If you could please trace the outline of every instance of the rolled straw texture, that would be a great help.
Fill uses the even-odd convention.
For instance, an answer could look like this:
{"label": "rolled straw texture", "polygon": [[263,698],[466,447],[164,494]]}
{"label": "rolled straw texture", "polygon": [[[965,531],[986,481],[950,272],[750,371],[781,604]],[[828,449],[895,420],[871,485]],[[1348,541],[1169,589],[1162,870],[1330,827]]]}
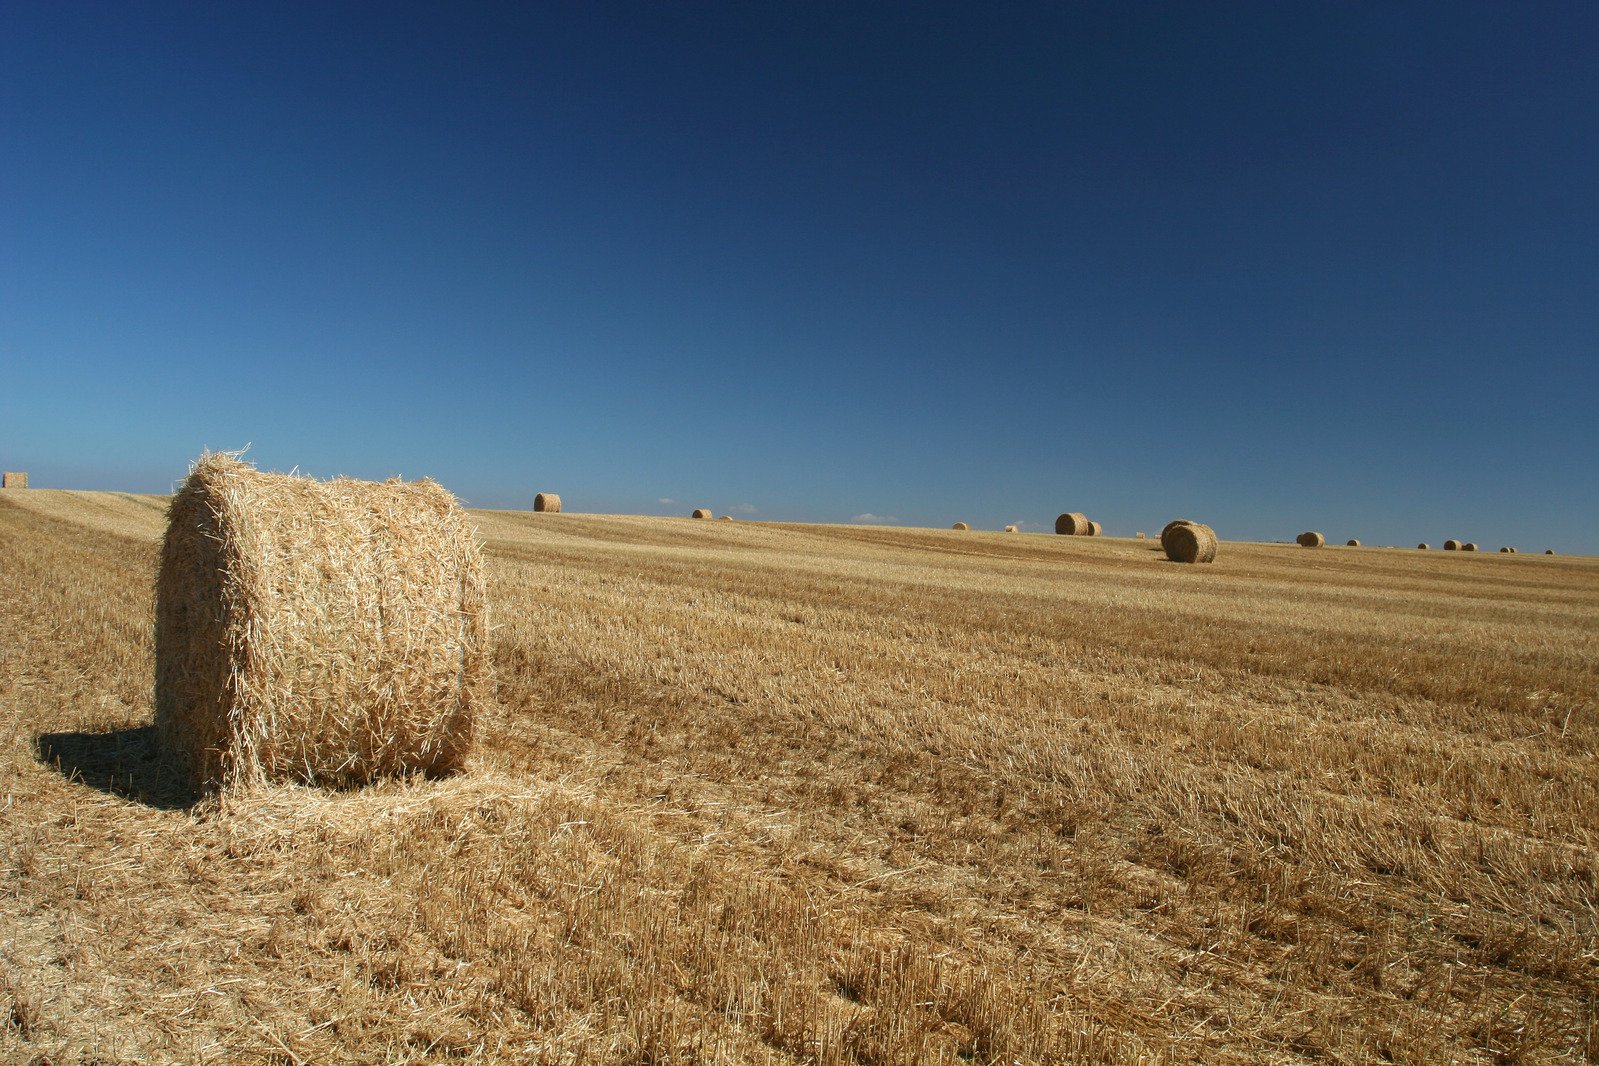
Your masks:
{"label": "rolled straw texture", "polygon": [[25,489],[29,487],[27,472],[0,472],[0,488],[9,489]]}
{"label": "rolled straw texture", "polygon": [[1194,525],[1209,531],[1214,537],[1214,530],[1207,525],[1184,519],[1178,519],[1167,523],[1162,529],[1159,539],[1163,550],[1167,547],[1168,538],[1173,530],[1182,525]]}
{"label": "rolled straw texture", "polygon": [[1321,533],[1313,531],[1307,531],[1300,534],[1296,539],[1296,543],[1305,547],[1320,547],[1325,545],[1325,538]]}
{"label": "rolled straw texture", "polygon": [[1211,563],[1217,554],[1217,539],[1212,528],[1202,524],[1189,522],[1181,522],[1168,528],[1162,539],[1162,546],[1170,560],[1186,563]]}
{"label": "rolled straw texture", "polygon": [[1103,532],[1103,525],[1097,521],[1091,521],[1086,535],[1091,536],[1101,536]]}
{"label": "rolled straw texture", "polygon": [[541,492],[535,495],[534,502],[534,512],[540,512],[559,513],[562,508],[561,498],[558,494]]}
{"label": "rolled straw texture", "polygon": [[169,751],[182,758],[197,789],[288,779],[343,785],[418,771],[437,774],[457,767],[471,746],[475,716],[490,684],[485,583],[476,534],[453,496],[432,481],[372,483],[341,478],[325,483],[297,476],[263,473],[228,455],[209,454],[198,460],[170,505],[156,592],[156,726]]}
{"label": "rolled straw texture", "polygon": [[1055,533],[1062,535],[1087,535],[1091,524],[1084,514],[1076,512],[1068,512],[1058,516],[1055,526]]}
{"label": "rolled straw texture", "polygon": [[1461,550],[1468,552],[1475,552],[1479,550],[1479,545],[1474,542],[1468,542],[1461,545]]}
{"label": "rolled straw texture", "polygon": [[1358,547],[1362,545],[1358,539],[1352,538],[1346,541],[1346,546]]}
{"label": "rolled straw texture", "polygon": [[964,522],[955,522],[951,528],[958,531],[969,531],[970,527],[968,523]]}
{"label": "rolled straw texture", "polygon": [[691,517],[695,519],[711,519],[714,517],[713,512],[707,509],[700,508],[693,511]]}
{"label": "rolled straw texture", "polygon": [[1461,549],[1461,542],[1454,539],[1449,539],[1444,542],[1443,549],[1447,551],[1456,551]]}

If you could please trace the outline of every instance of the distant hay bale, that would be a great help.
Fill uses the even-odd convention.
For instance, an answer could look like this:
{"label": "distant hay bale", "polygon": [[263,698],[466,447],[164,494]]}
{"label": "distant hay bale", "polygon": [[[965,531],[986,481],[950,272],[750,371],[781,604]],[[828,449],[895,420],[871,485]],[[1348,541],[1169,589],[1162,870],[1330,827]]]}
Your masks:
{"label": "distant hay bale", "polygon": [[1091,524],[1084,514],[1077,512],[1068,512],[1058,516],[1055,526],[1055,533],[1061,535],[1088,535]]}
{"label": "distant hay bale", "polygon": [[713,512],[707,509],[700,508],[693,511],[691,517],[695,519],[703,519],[708,520],[714,517]]}
{"label": "distant hay bale", "polygon": [[720,516],[720,521],[734,521],[731,515],[725,515]]}
{"label": "distant hay bale", "polygon": [[1212,563],[1216,557],[1218,542],[1213,530],[1206,525],[1185,521],[1169,526],[1163,535],[1162,546],[1168,558],[1174,561],[1185,563]]}
{"label": "distant hay bale", "polygon": [[1461,551],[1472,552],[1477,552],[1479,549],[1479,545],[1474,542],[1467,542],[1461,546]]}
{"label": "distant hay bale", "polygon": [[1007,533],[1014,533],[1018,532],[1018,527],[1014,525],[1006,525],[1003,531]]}
{"label": "distant hay bale", "polygon": [[1417,545],[1418,550],[1430,550],[1430,546],[1427,542],[1422,542]]}
{"label": "distant hay bale", "polygon": [[562,510],[561,498],[558,494],[541,492],[535,495],[533,510],[537,512],[558,513]]}
{"label": "distant hay bale", "polygon": [[1500,549],[1500,553],[1513,554],[1517,554],[1517,549],[1509,546],[1505,546]]}
{"label": "distant hay bale", "polygon": [[1146,534],[1140,531],[1136,533],[1136,539],[1142,540],[1146,539]]}
{"label": "distant hay bale", "polygon": [[1544,554],[1552,556],[1556,554],[1552,549],[1546,549]]}
{"label": "distant hay bale", "polygon": [[476,533],[453,495],[431,481],[373,483],[341,478],[325,483],[298,476],[264,473],[228,455],[202,455],[170,504],[156,592],[155,723],[168,751],[180,757],[197,789],[287,779],[353,785],[381,776],[446,772],[458,766],[471,746],[475,717],[490,681],[485,581]]}
{"label": "distant hay bale", "polygon": [[0,472],[0,488],[7,489],[28,489],[28,474],[24,472],[7,472]]}
{"label": "distant hay bale", "polygon": [[969,531],[970,527],[968,523],[959,521],[953,524],[952,529],[959,531]]}
{"label": "distant hay bale", "polygon": [[1443,548],[1447,551],[1457,551],[1461,549],[1462,545],[1458,540],[1450,539],[1444,542]]}
{"label": "distant hay bale", "polygon": [[1086,535],[1096,537],[1101,536],[1103,532],[1103,525],[1097,521],[1091,521]]}
{"label": "distant hay bale", "polygon": [[1357,547],[1361,546],[1361,542],[1357,538],[1352,538],[1346,541],[1346,546]]}
{"label": "distant hay bale", "polygon": [[1296,539],[1296,543],[1301,546],[1318,548],[1325,545],[1325,537],[1321,533],[1314,531],[1307,531],[1300,534]]}

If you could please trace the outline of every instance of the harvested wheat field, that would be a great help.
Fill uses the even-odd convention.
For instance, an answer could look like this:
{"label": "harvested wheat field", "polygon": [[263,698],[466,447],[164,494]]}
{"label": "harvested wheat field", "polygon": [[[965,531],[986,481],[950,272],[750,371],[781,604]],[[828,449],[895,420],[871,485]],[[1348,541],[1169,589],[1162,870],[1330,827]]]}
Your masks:
{"label": "harvested wheat field", "polygon": [[1233,542],[1207,567],[1168,563],[1156,542],[922,530],[478,512],[491,608],[493,683],[464,772],[346,791],[264,784],[197,802],[152,749],[153,597],[166,499],[39,490],[0,497],[8,580],[0,588],[0,763],[5,881],[0,913],[0,1060],[46,1062],[1046,1063],[1545,1062],[1599,1057],[1599,559],[1383,551],[1333,553]]}

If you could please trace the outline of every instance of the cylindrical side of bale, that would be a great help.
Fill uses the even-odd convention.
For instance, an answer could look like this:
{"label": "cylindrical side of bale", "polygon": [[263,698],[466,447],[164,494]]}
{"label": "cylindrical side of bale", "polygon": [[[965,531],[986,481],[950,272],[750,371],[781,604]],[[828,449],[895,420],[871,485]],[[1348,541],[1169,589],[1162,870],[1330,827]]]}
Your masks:
{"label": "cylindrical side of bale", "polygon": [[970,527],[968,523],[958,521],[953,524],[952,529],[959,531],[969,531]]}
{"label": "cylindrical side of bale", "polygon": [[1461,546],[1461,551],[1471,552],[1475,552],[1479,550],[1479,545],[1474,542],[1467,542]]}
{"label": "cylindrical side of bale", "polygon": [[1197,523],[1181,522],[1168,528],[1162,540],[1162,546],[1170,560],[1186,563],[1209,563],[1215,560],[1217,549],[1217,539],[1210,527]]}
{"label": "cylindrical side of bale", "polygon": [[734,521],[731,515],[727,515],[723,514],[725,515],[720,516],[720,521]]}
{"label": "cylindrical side of bale", "polygon": [[1007,533],[1014,533],[1018,532],[1018,527],[1014,525],[1006,525],[1003,531]]}
{"label": "cylindrical side of bale", "polygon": [[1461,542],[1454,539],[1449,539],[1444,542],[1443,548],[1447,551],[1456,551],[1461,549]]}
{"label": "cylindrical side of bale", "polygon": [[1325,537],[1321,533],[1314,531],[1307,531],[1300,534],[1296,539],[1296,543],[1301,546],[1308,547],[1321,547],[1325,545]]}
{"label": "cylindrical side of bale", "polygon": [[1101,523],[1097,521],[1090,521],[1088,530],[1086,535],[1096,537],[1103,535],[1103,527]]}
{"label": "cylindrical side of bale", "polygon": [[1417,545],[1418,550],[1430,550],[1430,546],[1427,542],[1422,542]]}
{"label": "cylindrical side of bale", "polygon": [[342,785],[413,772],[442,773],[457,767],[471,746],[475,716],[489,682],[485,580],[476,534],[453,495],[431,481],[371,483],[342,478],[324,483],[302,477],[262,473],[230,456],[206,455],[197,462],[170,505],[156,592],[155,724],[168,750],[182,759],[197,789],[286,778]]}
{"label": "cylindrical side of bale", "polygon": [[1068,512],[1058,516],[1055,526],[1055,533],[1061,535],[1087,535],[1090,528],[1090,522],[1083,513],[1075,512]]}
{"label": "cylindrical side of bale", "polygon": [[1361,546],[1361,542],[1355,538],[1351,538],[1346,541],[1346,546],[1358,547]]}
{"label": "cylindrical side of bale", "polygon": [[711,519],[714,517],[713,512],[707,509],[699,508],[692,512],[691,517],[695,519]]}
{"label": "cylindrical side of bale", "polygon": [[535,495],[533,508],[535,512],[559,513],[562,509],[561,498],[558,494],[541,492]]}

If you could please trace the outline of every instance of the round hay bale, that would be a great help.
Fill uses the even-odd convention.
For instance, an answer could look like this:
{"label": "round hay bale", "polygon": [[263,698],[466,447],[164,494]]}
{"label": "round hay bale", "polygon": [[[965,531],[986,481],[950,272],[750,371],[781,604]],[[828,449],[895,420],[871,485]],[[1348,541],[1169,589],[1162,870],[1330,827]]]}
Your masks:
{"label": "round hay bale", "polygon": [[1462,551],[1471,552],[1477,552],[1479,549],[1479,545],[1474,542],[1468,542],[1460,546]]}
{"label": "round hay bale", "polygon": [[1422,542],[1417,545],[1418,550],[1430,550],[1430,546],[1427,542]]}
{"label": "round hay bale", "polygon": [[533,510],[537,512],[558,513],[562,510],[561,498],[558,494],[541,492],[535,495]]}
{"label": "round hay bale", "polygon": [[958,521],[953,524],[952,529],[959,531],[969,531],[970,527],[968,523]]}
{"label": "round hay bale", "polygon": [[1313,531],[1307,531],[1300,534],[1296,539],[1296,543],[1301,546],[1318,548],[1325,545],[1325,538],[1321,533]]}
{"label": "round hay bale", "polygon": [[1346,546],[1355,547],[1361,546],[1361,543],[1358,539],[1352,538],[1346,541]]}
{"label": "round hay bale", "polygon": [[1557,554],[1551,549],[1546,549],[1544,554],[1551,556]]}
{"label": "round hay bale", "polygon": [[1174,561],[1185,563],[1211,563],[1216,555],[1218,542],[1213,530],[1201,523],[1181,522],[1168,528],[1162,540],[1162,546],[1168,558]]}
{"label": "round hay bale", "polygon": [[1516,553],[1515,547],[1503,546],[1499,551],[1506,554],[1512,554]]}
{"label": "round hay bale", "polygon": [[1142,540],[1146,539],[1146,534],[1140,531],[1135,534],[1136,539]]}
{"label": "round hay bale", "polygon": [[1103,534],[1103,525],[1097,521],[1091,521],[1086,535],[1097,537]]}
{"label": "round hay bale", "polygon": [[719,521],[734,521],[733,517],[725,514],[720,517]]}
{"label": "round hay bale", "polygon": [[1055,526],[1055,533],[1061,535],[1089,535],[1090,523],[1084,514],[1077,512],[1068,512],[1058,516]]}
{"label": "round hay bale", "polygon": [[288,779],[344,785],[413,772],[442,773],[457,767],[471,746],[475,716],[490,682],[485,581],[476,533],[453,495],[431,481],[374,483],[342,478],[325,483],[298,476],[264,473],[230,455],[210,454],[200,457],[170,505],[157,585],[155,723],[167,750],[182,759],[196,789]]}
{"label": "round hay bale", "polygon": [[1461,542],[1454,539],[1449,539],[1444,542],[1443,548],[1447,551],[1456,551],[1461,549]]}
{"label": "round hay bale", "polygon": [[1003,531],[1007,533],[1014,533],[1018,532],[1018,527],[1014,525],[1006,525]]}
{"label": "round hay bale", "polygon": [[708,520],[714,517],[713,512],[707,509],[700,508],[694,510],[690,516],[694,519]]}

